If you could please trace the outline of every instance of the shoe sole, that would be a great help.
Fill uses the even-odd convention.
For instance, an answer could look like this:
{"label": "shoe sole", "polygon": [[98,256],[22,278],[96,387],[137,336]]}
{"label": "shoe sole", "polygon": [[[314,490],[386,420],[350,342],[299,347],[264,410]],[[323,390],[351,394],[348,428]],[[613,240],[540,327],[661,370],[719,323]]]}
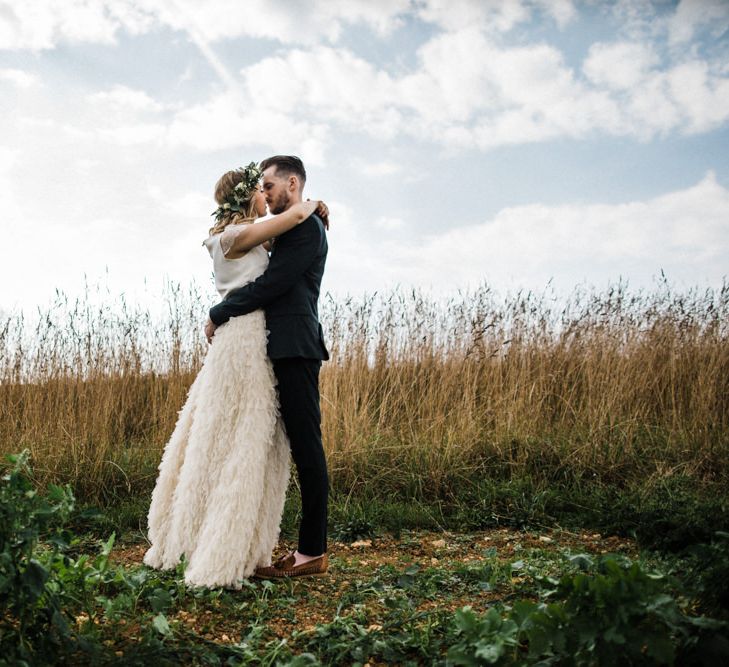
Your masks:
{"label": "shoe sole", "polygon": [[252,575],[253,578],[273,580],[288,579],[293,579],[305,577],[324,577],[328,576],[328,572],[323,572],[319,573],[314,573],[296,574],[276,576],[274,575],[262,575],[256,574]]}

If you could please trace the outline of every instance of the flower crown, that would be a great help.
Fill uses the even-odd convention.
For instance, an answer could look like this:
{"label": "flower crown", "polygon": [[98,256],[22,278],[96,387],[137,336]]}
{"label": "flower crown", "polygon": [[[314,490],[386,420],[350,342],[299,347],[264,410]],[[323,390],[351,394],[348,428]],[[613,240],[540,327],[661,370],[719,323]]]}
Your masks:
{"label": "flower crown", "polygon": [[243,178],[233,189],[230,196],[226,198],[226,201],[217,208],[211,215],[215,217],[216,223],[220,221],[228,212],[240,212],[244,205],[249,202],[252,194],[259,182],[263,173],[261,169],[257,166],[255,162],[251,162],[248,166],[240,168],[234,171],[242,174]]}

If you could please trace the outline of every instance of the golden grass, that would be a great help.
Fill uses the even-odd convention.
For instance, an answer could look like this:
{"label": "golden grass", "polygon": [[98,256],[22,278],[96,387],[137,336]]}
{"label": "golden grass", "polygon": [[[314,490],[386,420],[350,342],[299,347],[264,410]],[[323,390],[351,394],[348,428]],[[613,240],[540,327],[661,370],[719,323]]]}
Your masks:
{"label": "golden grass", "polygon": [[[619,483],[679,473],[700,479],[726,479],[729,443],[729,289],[678,292],[661,283],[652,292],[632,291],[619,284],[601,293],[580,288],[564,299],[524,292],[499,297],[487,287],[441,299],[417,292],[398,291],[356,299],[322,299],[322,319],[333,357],[321,370],[323,433],[334,488],[347,493],[359,490],[444,495],[456,484],[477,474],[570,476]],[[0,446],[4,453],[30,448],[38,481],[70,481],[81,496],[95,499],[151,489],[161,452],[206,350],[201,330],[208,302],[194,289],[169,288],[165,296],[167,315],[158,318],[120,302],[95,309],[87,299],[71,302],[61,295],[32,327],[16,314],[0,318]]]}

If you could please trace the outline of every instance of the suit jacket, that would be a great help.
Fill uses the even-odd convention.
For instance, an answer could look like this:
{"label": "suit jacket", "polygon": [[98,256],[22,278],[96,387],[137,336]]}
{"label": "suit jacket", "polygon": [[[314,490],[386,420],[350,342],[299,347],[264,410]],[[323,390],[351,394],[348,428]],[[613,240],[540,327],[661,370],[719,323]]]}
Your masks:
{"label": "suit jacket", "polygon": [[328,249],[325,229],[320,218],[314,214],[275,240],[267,270],[254,281],[229,293],[224,300],[210,310],[210,318],[217,326],[225,323],[232,317],[243,315],[260,308],[265,310],[267,327],[269,331],[268,354],[271,359],[297,357],[311,359],[327,360],[329,356],[324,342],[322,329],[318,319],[318,300]]}

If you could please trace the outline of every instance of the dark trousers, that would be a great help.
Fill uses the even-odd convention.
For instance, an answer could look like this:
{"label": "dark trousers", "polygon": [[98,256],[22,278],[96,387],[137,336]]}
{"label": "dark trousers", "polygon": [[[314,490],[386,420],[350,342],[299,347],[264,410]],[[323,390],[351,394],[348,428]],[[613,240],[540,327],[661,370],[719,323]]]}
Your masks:
{"label": "dark trousers", "polygon": [[317,556],[327,551],[327,522],[328,478],[326,462],[321,436],[321,421],[319,387],[319,373],[322,361],[300,358],[273,359],[273,366],[277,381],[281,414],[289,440],[293,459],[297,470],[301,494],[302,516],[299,531],[298,549],[301,554]]}

